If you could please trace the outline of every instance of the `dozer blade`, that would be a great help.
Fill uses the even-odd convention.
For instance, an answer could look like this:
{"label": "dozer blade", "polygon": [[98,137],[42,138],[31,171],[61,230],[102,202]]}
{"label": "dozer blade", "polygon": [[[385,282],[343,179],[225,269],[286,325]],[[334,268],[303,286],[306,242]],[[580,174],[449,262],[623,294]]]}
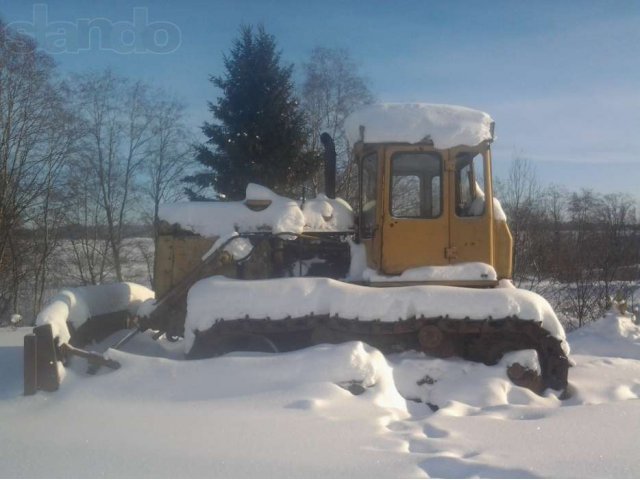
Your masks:
{"label": "dozer blade", "polygon": [[38,390],[49,391],[56,391],[60,386],[61,379],[58,367],[58,361],[65,362],[73,355],[87,360],[90,367],[89,371],[95,373],[100,366],[116,369],[121,368],[119,363],[98,353],[84,350],[67,343],[58,344],[54,338],[51,324],[46,324],[35,327],[32,334],[24,336],[24,395],[34,395]]}
{"label": "dozer blade", "polygon": [[87,360],[89,366],[88,373],[94,373],[101,367],[116,369],[120,367],[119,363],[99,353],[85,350],[86,346],[94,342],[99,342],[116,332],[127,329],[131,329],[130,333],[110,348],[118,348],[140,331],[135,319],[126,309],[90,317],[78,329],[74,328],[70,321],[66,323],[70,334],[69,342],[61,342],[59,337],[54,337],[53,329],[51,324],[39,325],[33,328],[33,333],[24,336],[24,395],[34,395],[38,390],[49,391],[54,391],[59,388],[61,380],[58,363],[66,364],[72,356],[80,357]]}

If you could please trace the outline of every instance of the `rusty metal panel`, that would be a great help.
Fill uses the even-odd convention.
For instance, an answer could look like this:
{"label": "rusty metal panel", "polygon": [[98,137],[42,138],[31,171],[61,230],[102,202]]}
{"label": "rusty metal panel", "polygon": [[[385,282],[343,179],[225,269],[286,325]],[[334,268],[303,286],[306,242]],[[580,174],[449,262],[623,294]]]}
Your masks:
{"label": "rusty metal panel", "polygon": [[166,234],[158,236],[155,270],[155,282],[156,298],[161,297],[198,265],[200,264],[202,255],[208,251],[217,238],[207,238],[195,235]]}
{"label": "rusty metal panel", "polygon": [[208,251],[217,238],[206,238],[198,236],[190,236],[188,237],[174,237],[173,244],[173,258],[172,281],[172,285],[174,285],[184,278],[190,272],[202,262],[202,256]]}
{"label": "rusty metal panel", "polygon": [[154,288],[157,298],[163,295],[171,288],[173,259],[173,237],[169,235],[159,235],[156,242],[154,273]]}

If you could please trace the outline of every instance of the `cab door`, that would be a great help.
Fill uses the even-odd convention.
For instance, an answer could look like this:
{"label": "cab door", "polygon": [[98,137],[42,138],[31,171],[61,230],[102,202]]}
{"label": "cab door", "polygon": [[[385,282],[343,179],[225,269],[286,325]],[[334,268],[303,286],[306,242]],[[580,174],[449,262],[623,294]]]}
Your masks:
{"label": "cab door", "polygon": [[448,264],[449,230],[450,209],[448,199],[451,195],[445,172],[445,153],[428,146],[399,146],[384,147],[384,173],[382,198],[386,200],[382,204],[382,238],[381,259],[382,273],[389,275],[397,275],[410,268],[425,266],[436,266]]}
{"label": "cab door", "polygon": [[493,266],[493,230],[492,193],[490,151],[486,147],[474,149],[460,147],[449,151],[448,171],[450,188],[449,193],[449,202],[452,206],[449,211],[450,225],[450,247],[448,251],[450,263],[475,262],[482,262]]}

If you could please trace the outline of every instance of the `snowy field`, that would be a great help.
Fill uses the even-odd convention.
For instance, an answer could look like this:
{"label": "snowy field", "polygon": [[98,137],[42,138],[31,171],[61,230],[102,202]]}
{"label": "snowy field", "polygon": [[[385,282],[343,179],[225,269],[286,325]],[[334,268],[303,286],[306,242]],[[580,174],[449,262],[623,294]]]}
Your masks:
{"label": "snowy field", "polygon": [[[503,365],[491,367],[454,360],[434,360],[413,352],[386,357],[358,341],[336,346],[323,345],[287,354],[232,354],[212,360],[181,361],[182,345],[155,341],[141,333],[124,350],[109,353],[123,365],[120,370],[87,375],[85,362],[77,358],[68,370],[60,391],[22,397],[22,337],[29,329],[0,329],[0,477],[622,477],[640,477],[640,329],[630,318],[611,315],[568,336],[575,365],[570,371],[572,399],[561,401],[555,391],[539,397],[506,381]],[[354,382],[364,387],[364,393],[356,396],[345,388]],[[118,340],[119,332],[100,347]],[[441,407],[435,413],[425,402]]]}

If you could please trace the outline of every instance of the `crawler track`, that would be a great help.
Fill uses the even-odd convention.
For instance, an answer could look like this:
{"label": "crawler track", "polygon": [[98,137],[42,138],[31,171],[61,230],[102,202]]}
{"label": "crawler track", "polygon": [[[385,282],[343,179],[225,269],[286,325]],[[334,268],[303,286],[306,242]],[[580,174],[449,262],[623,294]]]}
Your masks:
{"label": "crawler track", "polygon": [[522,369],[512,369],[509,373],[513,382],[540,392],[546,388],[561,390],[566,389],[569,364],[560,341],[543,328],[539,322],[512,317],[499,319],[473,320],[444,317],[431,318],[419,317],[394,322],[366,321],[321,315],[311,315],[300,318],[289,318],[281,320],[261,319],[241,319],[220,321],[206,331],[196,332],[196,339],[189,354],[190,358],[203,358],[222,354],[236,350],[266,350],[289,351],[322,343],[339,343],[356,340],[362,341],[385,352],[416,350],[441,358],[454,356],[491,365],[496,364],[506,352],[528,349],[537,350],[542,375],[536,376]]}
{"label": "crawler track", "polygon": [[[464,318],[437,317],[433,318],[416,317],[390,322],[312,314],[301,318],[269,319],[238,318],[220,321],[205,331],[197,331],[194,344],[188,356],[192,358],[204,358],[239,350],[289,351],[324,343],[339,343],[356,340],[364,342],[385,352],[397,352],[411,350],[422,351],[430,355],[443,358],[454,356],[491,365],[496,364],[506,352],[528,349],[537,350],[541,371],[539,375],[525,368],[515,368],[507,371],[513,382],[541,393],[545,388],[566,389],[569,363],[560,341],[543,328],[540,322],[514,317],[479,320]],[[301,237],[295,242],[283,242],[272,236],[251,238],[257,245],[248,261],[237,272],[239,278],[274,278],[284,269],[281,265],[291,263],[280,258],[295,258],[294,253],[305,250],[308,258],[315,256],[335,258],[333,263],[341,265],[340,255],[349,254],[339,249],[329,255],[325,249],[341,247],[345,244],[331,237],[319,237],[309,241]],[[222,246],[158,300],[158,306],[148,319],[141,320],[146,327],[166,332],[169,339],[184,334],[188,290],[200,278],[223,273],[226,264],[235,263],[222,254]],[[263,269],[258,274],[252,264]],[[339,271],[326,276],[335,278]]]}

